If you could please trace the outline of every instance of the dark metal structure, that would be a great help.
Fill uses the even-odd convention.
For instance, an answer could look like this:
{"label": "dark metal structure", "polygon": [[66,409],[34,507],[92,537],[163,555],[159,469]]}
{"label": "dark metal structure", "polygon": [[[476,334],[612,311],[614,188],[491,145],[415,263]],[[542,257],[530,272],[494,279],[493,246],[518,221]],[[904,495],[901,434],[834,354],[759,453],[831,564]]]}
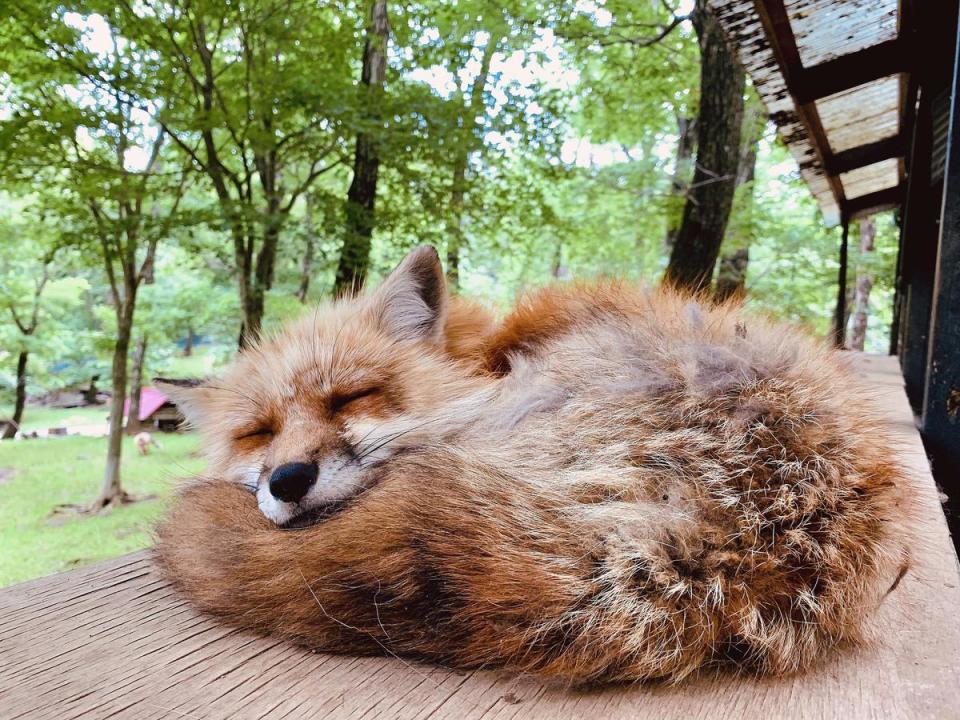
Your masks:
{"label": "dark metal structure", "polygon": [[947,513],[955,538],[960,538],[960,46],[958,42],[958,0],[708,0],[729,35],[783,139],[792,152],[829,225],[843,225],[834,337],[842,345],[846,302],[848,226],[852,219],[884,210],[896,209],[901,229],[890,352],[899,356],[906,388],[936,477],[956,509]]}

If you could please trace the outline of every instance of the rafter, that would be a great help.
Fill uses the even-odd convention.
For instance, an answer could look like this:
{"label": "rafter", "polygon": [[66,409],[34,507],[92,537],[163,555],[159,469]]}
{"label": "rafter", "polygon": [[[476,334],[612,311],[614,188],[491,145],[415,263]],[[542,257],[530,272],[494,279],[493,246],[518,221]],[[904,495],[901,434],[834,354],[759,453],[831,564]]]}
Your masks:
{"label": "rafter", "polygon": [[797,95],[797,82],[803,76],[804,70],[794,35],[784,4],[783,0],[754,0],[754,4],[775,58],[779,65],[787,89],[794,101],[798,118],[806,130],[819,164],[824,170],[837,206],[842,210],[846,201],[842,185],[838,177],[826,171],[833,159],[828,140],[815,103],[811,101],[803,103]]}
{"label": "rafter", "polygon": [[838,175],[888,159],[902,157],[905,152],[906,144],[901,134],[856,147],[831,155],[825,168],[826,172],[832,175]]}
{"label": "rafter", "polygon": [[905,40],[898,37],[808,68],[802,68],[793,75],[791,92],[799,103],[808,103],[864,84],[876,80],[908,70],[911,54]]}
{"label": "rafter", "polygon": [[852,219],[895,208],[902,204],[905,193],[903,184],[851,199],[845,202],[844,211],[847,216]]}

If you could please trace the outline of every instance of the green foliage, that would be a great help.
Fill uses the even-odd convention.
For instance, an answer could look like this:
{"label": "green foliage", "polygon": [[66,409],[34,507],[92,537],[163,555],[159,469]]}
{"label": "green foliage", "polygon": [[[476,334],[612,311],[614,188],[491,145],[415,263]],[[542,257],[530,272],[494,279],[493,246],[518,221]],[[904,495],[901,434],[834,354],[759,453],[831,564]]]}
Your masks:
{"label": "green foliage", "polygon": [[152,526],[173,494],[178,479],[200,471],[203,463],[192,457],[199,440],[191,435],[158,435],[161,447],[145,457],[137,455],[130,437],[123,441],[128,445],[123,460],[127,488],[134,496],[154,498],[115,509],[109,514],[92,517],[80,517],[69,513],[53,515],[58,505],[88,503],[99,485],[104,465],[103,438],[73,436],[61,438],[0,443],[0,554],[0,587],[146,547],[150,544]]}
{"label": "green foliage", "polygon": [[[27,300],[45,248],[61,245],[41,306],[30,392],[105,373],[118,326],[90,202],[109,208],[142,201],[136,263],[144,260],[144,238],[158,238],[153,282],[140,285],[133,337],[150,338],[146,372],[205,369],[230,357],[244,313],[237,288],[254,275],[259,251],[271,227],[278,231],[277,253],[266,275],[265,330],[303,311],[298,294],[308,246],[311,250],[307,307],[329,294],[339,253],[353,139],[360,130],[376,135],[382,155],[370,273],[374,282],[415,244],[430,242],[445,250],[451,234],[455,156],[465,149],[468,157],[462,213],[461,284],[463,291],[505,306],[523,287],[566,278],[616,274],[655,284],[665,264],[664,232],[682,197],[671,193],[679,119],[696,115],[699,49],[681,5],[668,2],[450,2],[389,5],[391,35],[386,90],[378,96],[358,82],[368,4],[314,4],[293,0],[109,3],[102,0],[38,1],[17,7],[0,22],[1,95],[10,110],[0,116],[0,154],[7,191],[18,197],[0,216],[0,230],[25,241],[0,257],[0,293],[19,307]],[[750,304],[826,335],[834,305],[838,231],[825,229],[792,160],[768,130],[760,148],[756,181],[739,189],[729,235],[751,246],[747,287]],[[889,217],[879,224],[869,347],[884,346],[896,231]],[[7,315],[0,315],[0,387],[9,388],[17,339]],[[475,81],[488,44],[495,43],[489,74],[473,106]],[[200,362],[180,357],[189,332],[203,339]],[[107,211],[107,231],[126,231],[127,214]],[[209,170],[212,156],[220,161],[227,202]],[[156,146],[156,172],[144,178],[142,170]],[[117,142],[129,138],[118,165]]]}
{"label": "green foliage", "polygon": [[57,385],[50,371],[49,359],[69,357],[75,351],[90,351],[87,335],[81,328],[74,332],[76,316],[89,289],[89,282],[84,276],[73,274],[72,262],[76,259],[68,250],[59,246],[59,234],[50,217],[37,214],[34,197],[17,198],[6,195],[0,197],[0,234],[15,241],[0,243],[0,399],[10,400],[16,381],[14,369],[19,352],[26,351],[33,357],[28,378],[28,392],[39,392],[44,386]]}

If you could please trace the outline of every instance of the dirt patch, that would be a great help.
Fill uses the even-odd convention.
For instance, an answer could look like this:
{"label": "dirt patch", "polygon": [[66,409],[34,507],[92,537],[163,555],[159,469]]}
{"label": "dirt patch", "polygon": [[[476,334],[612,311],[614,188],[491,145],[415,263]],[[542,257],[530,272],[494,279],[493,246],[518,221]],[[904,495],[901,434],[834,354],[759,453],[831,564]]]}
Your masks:
{"label": "dirt patch", "polygon": [[14,468],[6,467],[0,467],[0,486],[4,485],[12,480],[16,474],[16,470]]}
{"label": "dirt patch", "polygon": [[71,568],[80,566],[88,564],[94,561],[92,558],[85,558],[81,557],[79,558],[74,558],[66,560],[64,564],[67,567]]}
{"label": "dirt patch", "polygon": [[125,492],[118,501],[104,507],[96,507],[89,504],[62,504],[56,505],[47,517],[47,525],[58,526],[70,519],[100,515],[108,513],[118,505],[126,505],[135,503],[155,500],[157,495],[151,494],[135,496]]}

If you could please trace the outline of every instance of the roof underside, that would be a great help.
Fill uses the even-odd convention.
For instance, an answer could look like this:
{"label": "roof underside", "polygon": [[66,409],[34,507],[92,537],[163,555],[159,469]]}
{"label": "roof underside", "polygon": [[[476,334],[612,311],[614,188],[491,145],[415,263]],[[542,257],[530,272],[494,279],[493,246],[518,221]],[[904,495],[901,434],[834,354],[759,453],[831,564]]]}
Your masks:
{"label": "roof underside", "polygon": [[898,36],[898,0],[707,0],[737,50],[739,57],[818,203],[828,225],[836,225],[845,213],[848,217],[894,206],[902,178],[902,131],[905,78],[899,71],[903,53]]}

